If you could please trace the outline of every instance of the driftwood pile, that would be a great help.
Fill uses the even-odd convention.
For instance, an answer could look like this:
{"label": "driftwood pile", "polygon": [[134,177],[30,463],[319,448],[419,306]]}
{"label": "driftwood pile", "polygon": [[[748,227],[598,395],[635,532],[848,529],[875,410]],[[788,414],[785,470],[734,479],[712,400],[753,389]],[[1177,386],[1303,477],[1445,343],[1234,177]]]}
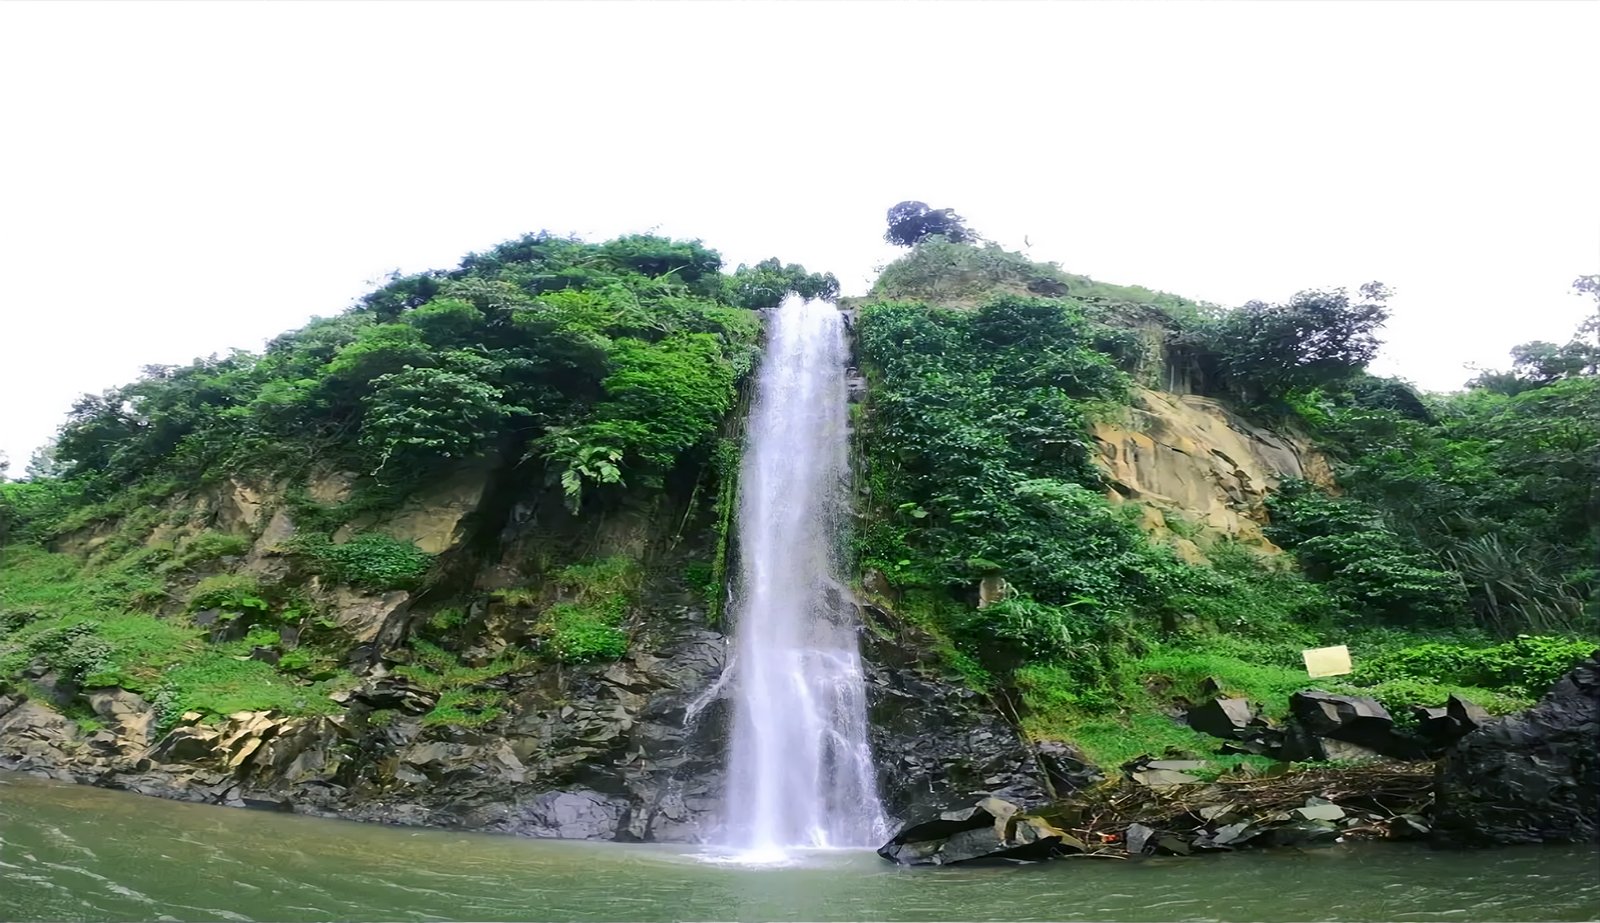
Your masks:
{"label": "driftwood pile", "polygon": [[1061,857],[1125,858],[1146,855],[1182,855],[1268,846],[1326,844],[1346,838],[1406,838],[1426,836],[1431,830],[1432,765],[1384,764],[1345,768],[1292,769],[1282,764],[1264,773],[1228,775],[1206,782],[1184,771],[1205,769],[1203,761],[1143,761],[1129,765],[1127,777],[1102,784],[1040,810],[1026,812],[998,798],[986,798],[971,807],[907,828],[879,850],[880,856],[904,865],[940,865],[979,860],[1036,860]]}
{"label": "driftwood pile", "polygon": [[1036,814],[1084,845],[1086,854],[1128,855],[1153,854],[1186,854],[1211,849],[1234,849],[1248,845],[1289,845],[1342,837],[1403,838],[1426,835],[1432,803],[1433,768],[1431,764],[1389,764],[1356,768],[1287,770],[1281,766],[1264,774],[1224,776],[1210,782],[1154,784],[1125,779],[1107,783]]}

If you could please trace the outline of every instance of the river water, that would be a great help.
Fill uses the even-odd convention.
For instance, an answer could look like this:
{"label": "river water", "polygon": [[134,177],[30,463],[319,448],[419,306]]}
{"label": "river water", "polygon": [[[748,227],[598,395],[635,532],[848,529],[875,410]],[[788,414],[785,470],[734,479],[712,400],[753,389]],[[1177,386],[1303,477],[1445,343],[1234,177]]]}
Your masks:
{"label": "river water", "polygon": [[1482,852],[1448,852],[1398,845],[1372,844],[1144,861],[1070,860],[1027,866],[914,870],[892,867],[866,850],[800,853],[786,866],[744,867],[692,848],[538,840],[368,825],[160,800],[0,773],[0,920],[418,920],[754,920],[1450,921],[1600,920],[1600,857],[1593,848],[1528,847]]}

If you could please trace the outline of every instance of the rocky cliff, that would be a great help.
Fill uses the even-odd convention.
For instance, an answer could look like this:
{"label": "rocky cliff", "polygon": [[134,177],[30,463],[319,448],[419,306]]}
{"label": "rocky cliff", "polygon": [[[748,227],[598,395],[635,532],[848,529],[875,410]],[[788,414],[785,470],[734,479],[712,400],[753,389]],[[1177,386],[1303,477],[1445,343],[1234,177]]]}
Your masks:
{"label": "rocky cliff", "polygon": [[1331,488],[1334,480],[1330,463],[1302,433],[1273,431],[1250,422],[1214,398],[1138,388],[1124,420],[1097,422],[1093,429],[1100,464],[1112,486],[1111,499],[1142,503],[1145,530],[1169,543],[1190,562],[1204,562],[1202,543],[1222,535],[1271,554],[1279,550],[1262,535],[1261,526],[1267,519],[1264,502],[1268,493],[1286,479],[1306,480]]}
{"label": "rocky cliff", "polygon": [[[198,534],[221,532],[243,538],[241,550],[182,578],[192,584],[220,574],[246,576],[267,587],[295,587],[308,614],[250,655],[276,662],[311,640],[340,651],[349,679],[316,714],[253,709],[216,717],[196,712],[167,716],[151,690],[78,686],[42,659],[0,701],[0,767],[177,799],[405,824],[439,825],[547,837],[691,842],[714,836],[719,823],[727,705],[720,682],[729,639],[698,581],[721,548],[716,484],[689,476],[654,492],[572,516],[556,492],[489,464],[467,467],[383,514],[364,514],[340,527],[335,542],[370,531],[389,535],[437,556],[428,590],[369,591],[308,573],[295,545],[300,519],[350,499],[351,478],[327,471],[301,487],[236,479],[167,497],[136,538],[140,547],[181,546]],[[995,788],[1027,803],[1043,798],[1032,751],[986,699],[947,677],[918,634],[878,612],[863,635],[871,666],[871,703],[885,799],[895,816],[943,809]],[[559,574],[568,561],[636,561],[642,574],[628,604],[626,652],[616,660],[585,663],[505,662],[508,652],[538,647],[540,622],[570,594]],[[58,550],[87,559],[129,540],[129,519],[98,523],[61,538]],[[420,637],[433,637],[460,659],[449,669],[475,675],[469,686],[429,682],[414,671]],[[218,612],[186,610],[176,588],[160,619],[214,621]],[[463,714],[449,710],[461,687],[495,705]],[[213,639],[237,636],[248,627],[222,618]]]}

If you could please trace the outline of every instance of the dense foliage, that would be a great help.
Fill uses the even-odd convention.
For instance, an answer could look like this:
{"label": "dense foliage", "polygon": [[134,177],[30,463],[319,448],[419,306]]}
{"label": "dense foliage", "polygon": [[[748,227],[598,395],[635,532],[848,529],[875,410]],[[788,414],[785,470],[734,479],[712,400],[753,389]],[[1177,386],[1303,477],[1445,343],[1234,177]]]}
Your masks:
{"label": "dense foliage", "polygon": [[[949,665],[983,688],[1015,691],[1024,725],[1035,734],[1072,737],[1103,758],[1198,745],[1154,712],[1164,697],[1196,697],[1212,681],[1281,713],[1290,691],[1309,686],[1299,651],[1326,643],[1351,643],[1364,669],[1333,687],[1375,696],[1395,709],[1462,691],[1497,712],[1517,707],[1594,647],[1600,433],[1599,382],[1571,344],[1554,360],[1528,363],[1548,350],[1522,348],[1511,387],[1482,385],[1460,395],[1437,397],[1365,373],[1386,315],[1384,287],[1302,292],[1286,302],[1225,310],[1142,289],[1104,285],[989,245],[968,246],[931,236],[883,272],[858,321],[859,346],[872,386],[860,429],[870,501],[857,542],[869,585],[890,588],[894,610],[938,638]],[[1287,568],[1212,535],[1202,563],[1186,563],[1138,527],[1138,504],[1112,504],[1091,456],[1089,422],[1119,410],[1133,381],[1155,384],[1161,365],[1173,366],[1184,383],[1277,427],[1305,428],[1334,456],[1339,493],[1305,483],[1287,483],[1270,498],[1268,536],[1294,553]],[[1167,515],[1168,529],[1202,539],[1200,531]]]}
{"label": "dense foliage", "polygon": [[788,294],[836,298],[837,279],[773,259],[723,275],[719,255],[699,244],[640,235],[597,244],[537,233],[467,257],[458,269],[394,278],[347,312],[278,337],[259,355],[238,351],[180,367],[148,367],[139,382],[78,400],[52,451],[59,483],[47,488],[6,487],[0,507],[0,529],[40,531],[84,503],[109,501],[130,483],[163,477],[190,482],[258,468],[288,474],[322,460],[363,472],[376,483],[404,488],[457,461],[494,452],[527,457],[563,484],[574,508],[587,491],[612,485],[651,483],[685,454],[706,447],[716,424],[732,404],[736,382],[754,362],[759,321],[747,308],[772,306]]}

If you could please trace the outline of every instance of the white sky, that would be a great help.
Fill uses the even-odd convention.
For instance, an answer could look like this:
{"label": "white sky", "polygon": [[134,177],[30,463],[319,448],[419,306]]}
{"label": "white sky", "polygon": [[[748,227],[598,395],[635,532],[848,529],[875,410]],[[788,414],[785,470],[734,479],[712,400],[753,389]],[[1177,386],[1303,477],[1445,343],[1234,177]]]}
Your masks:
{"label": "white sky", "polygon": [[644,230],[705,239],[733,264],[774,256],[834,272],[856,293],[894,251],[879,240],[887,207],[907,197],[955,208],[992,239],[1105,281],[1137,283],[1223,304],[1284,298],[1301,288],[1382,280],[1398,291],[1379,369],[1439,390],[1459,386],[1467,362],[1503,366],[1509,346],[1533,338],[1564,341],[1586,311],[1568,283],[1600,268],[1600,121],[1596,121],[1598,3],[939,3],[349,3],[5,3],[0,15],[0,447],[19,470],[79,394],[130,381],[144,363],[180,363],[234,346],[250,348],[316,314],[335,314],[384,272],[453,266],[462,254],[539,227],[599,237]]}

